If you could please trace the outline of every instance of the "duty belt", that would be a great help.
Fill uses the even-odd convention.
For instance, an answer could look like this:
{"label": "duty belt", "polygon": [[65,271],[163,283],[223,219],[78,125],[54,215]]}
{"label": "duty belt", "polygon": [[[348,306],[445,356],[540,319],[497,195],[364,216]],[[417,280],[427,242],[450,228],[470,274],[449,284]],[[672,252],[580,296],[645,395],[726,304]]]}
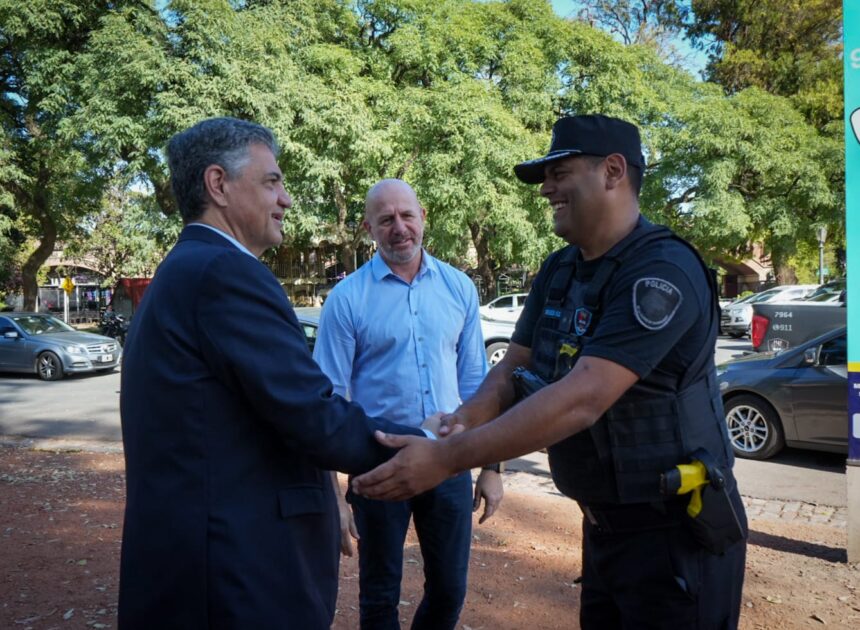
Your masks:
{"label": "duty belt", "polygon": [[657,502],[653,503],[610,506],[592,506],[580,504],[580,508],[588,522],[599,532],[606,534],[628,533],[673,527],[682,523],[685,508],[682,502],[674,501],[670,501],[663,503]]}

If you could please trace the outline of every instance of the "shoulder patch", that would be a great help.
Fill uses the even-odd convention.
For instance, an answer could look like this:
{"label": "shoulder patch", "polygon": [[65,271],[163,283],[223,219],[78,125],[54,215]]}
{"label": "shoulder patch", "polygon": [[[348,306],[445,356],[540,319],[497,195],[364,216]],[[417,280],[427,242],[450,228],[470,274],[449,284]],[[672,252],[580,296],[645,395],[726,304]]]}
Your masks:
{"label": "shoulder patch", "polygon": [[633,309],[636,320],[645,328],[651,330],[659,330],[663,328],[669,323],[679,307],[684,298],[678,288],[668,281],[654,277],[648,277],[637,280],[633,287]]}

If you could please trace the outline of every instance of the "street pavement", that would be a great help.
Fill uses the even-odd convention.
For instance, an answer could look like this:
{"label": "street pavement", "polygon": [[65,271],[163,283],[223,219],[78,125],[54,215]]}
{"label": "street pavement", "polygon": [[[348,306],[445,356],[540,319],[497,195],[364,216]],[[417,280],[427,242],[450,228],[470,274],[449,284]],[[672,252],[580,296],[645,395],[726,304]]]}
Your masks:
{"label": "street pavement", "polygon": [[99,441],[120,441],[119,405],[120,373],[116,371],[66,377],[60,381],[48,382],[39,380],[35,375],[17,375],[3,374],[0,378],[0,435]]}
{"label": "street pavement", "polygon": [[[57,439],[69,442],[89,442],[99,448],[116,447],[121,438],[118,409],[120,382],[120,373],[116,372],[74,376],[55,382],[42,382],[34,376],[0,375],[0,436]],[[776,457],[765,462],[738,459],[735,470],[742,493],[747,497],[762,503],[748,504],[750,508],[782,514],[787,504],[792,511],[794,505],[829,506],[834,509],[830,517],[837,518],[846,505],[845,455],[787,449]],[[548,476],[549,470],[545,454],[535,453],[508,463],[508,469]],[[716,350],[716,362],[720,363],[750,351],[750,341],[720,337]]]}

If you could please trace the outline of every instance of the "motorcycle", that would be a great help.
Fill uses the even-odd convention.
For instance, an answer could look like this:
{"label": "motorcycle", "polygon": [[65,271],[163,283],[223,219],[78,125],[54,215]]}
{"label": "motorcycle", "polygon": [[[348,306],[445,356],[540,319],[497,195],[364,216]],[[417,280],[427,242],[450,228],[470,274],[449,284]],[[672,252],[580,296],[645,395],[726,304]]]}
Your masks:
{"label": "motorcycle", "polygon": [[130,323],[121,315],[111,311],[107,311],[103,313],[100,325],[102,334],[117,339],[120,344],[124,344]]}

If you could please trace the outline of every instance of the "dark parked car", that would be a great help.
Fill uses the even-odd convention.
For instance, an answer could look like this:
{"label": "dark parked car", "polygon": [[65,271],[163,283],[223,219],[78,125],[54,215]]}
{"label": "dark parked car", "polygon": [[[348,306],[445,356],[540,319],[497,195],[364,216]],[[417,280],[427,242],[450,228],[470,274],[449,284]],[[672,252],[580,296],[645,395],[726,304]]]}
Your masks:
{"label": "dark parked car", "polygon": [[717,371],[719,385],[725,408],[728,432],[735,453],[740,457],[766,459],[776,454],[784,445],[833,452],[847,452],[848,437],[847,342],[847,327],[841,327],[780,353],[751,354],[718,366]]}
{"label": "dark parked car", "polygon": [[42,380],[58,380],[66,374],[110,370],[116,368],[120,360],[122,350],[116,340],[99,335],[78,331],[55,317],[41,313],[12,312],[0,314],[0,372],[13,372],[36,373]]}
{"label": "dark parked car", "polygon": [[[481,321],[482,332],[488,363],[492,366],[499,362],[505,354],[514,330],[514,324],[506,322],[485,320],[482,316]],[[295,311],[298,319],[303,328],[309,347],[313,351],[315,343],[321,308],[317,307],[297,307]]]}

